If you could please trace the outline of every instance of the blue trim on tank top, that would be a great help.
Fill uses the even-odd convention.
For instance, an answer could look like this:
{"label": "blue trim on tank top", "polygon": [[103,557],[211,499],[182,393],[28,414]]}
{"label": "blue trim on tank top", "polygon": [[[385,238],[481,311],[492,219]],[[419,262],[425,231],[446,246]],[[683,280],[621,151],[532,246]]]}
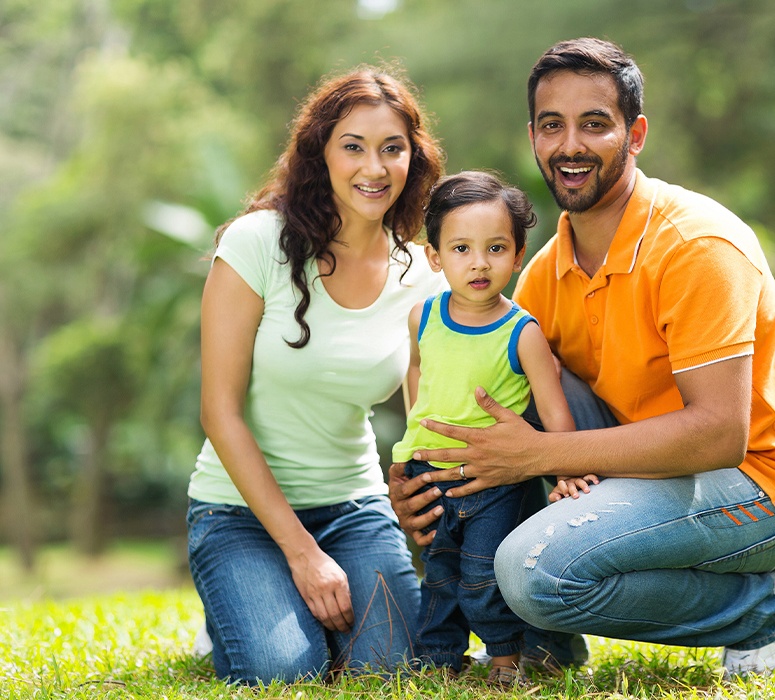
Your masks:
{"label": "blue trim on tank top", "polygon": [[449,302],[452,292],[448,290],[442,293],[440,300],[440,310],[441,320],[447,328],[459,333],[469,335],[482,335],[494,331],[502,326],[521,310],[515,302],[511,301],[512,307],[501,317],[492,323],[485,326],[469,326],[457,323],[451,317],[449,313]]}

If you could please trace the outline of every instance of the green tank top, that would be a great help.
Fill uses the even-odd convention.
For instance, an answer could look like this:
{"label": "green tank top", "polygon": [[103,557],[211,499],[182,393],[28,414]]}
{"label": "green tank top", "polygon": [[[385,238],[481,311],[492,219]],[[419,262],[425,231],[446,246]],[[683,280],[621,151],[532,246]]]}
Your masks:
{"label": "green tank top", "polygon": [[[425,301],[418,331],[421,373],[417,399],[407,418],[407,430],[402,440],[393,446],[393,462],[407,462],[416,450],[465,446],[462,442],[433,433],[420,425],[419,421],[426,418],[450,424],[474,427],[486,427],[496,421],[477,404],[474,394],[476,387],[481,385],[497,402],[521,415],[531,398],[529,383],[519,363],[517,349],[520,334],[525,325],[536,320],[513,302],[510,311],[488,326],[472,327],[456,323],[449,315],[449,300],[451,292],[446,291]],[[455,468],[459,463],[432,463],[434,467]]]}

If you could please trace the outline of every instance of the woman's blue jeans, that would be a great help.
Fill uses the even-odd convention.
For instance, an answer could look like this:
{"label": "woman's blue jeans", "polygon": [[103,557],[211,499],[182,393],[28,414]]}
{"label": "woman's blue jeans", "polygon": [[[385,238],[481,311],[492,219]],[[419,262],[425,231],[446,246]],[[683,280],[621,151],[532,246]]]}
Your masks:
{"label": "woman's blue jeans", "polygon": [[[759,487],[739,469],[727,469],[662,480],[608,478],[577,499],[568,498],[544,508],[518,526],[500,546],[495,563],[497,582],[509,606],[526,621],[544,629],[686,646],[729,646],[739,649],[755,649],[775,640],[775,506]],[[563,384],[580,430],[596,427],[588,421],[600,421],[600,428],[612,424],[601,414],[584,417],[577,404],[600,401],[583,395],[585,384],[569,385],[564,379]]]}
{"label": "woman's blue jeans", "polygon": [[403,534],[386,496],[375,496],[326,507],[297,511],[299,519],[320,545],[347,573],[355,616],[352,633],[329,632],[314,618],[295,587],[284,555],[248,508],[191,501],[188,512],[189,559],[192,576],[204,606],[208,632],[213,642],[213,660],[218,676],[235,682],[268,684],[273,680],[291,682],[299,678],[326,677],[331,670],[390,670],[413,656],[411,644],[415,631],[420,598],[418,581]]}

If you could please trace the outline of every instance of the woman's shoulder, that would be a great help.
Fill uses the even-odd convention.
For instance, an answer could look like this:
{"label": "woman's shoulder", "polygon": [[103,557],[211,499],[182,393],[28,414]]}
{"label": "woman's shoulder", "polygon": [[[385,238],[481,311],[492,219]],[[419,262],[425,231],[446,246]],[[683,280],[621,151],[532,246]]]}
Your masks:
{"label": "woman's shoulder", "polygon": [[215,257],[219,257],[232,267],[253,289],[260,296],[265,298],[269,288],[276,283],[277,270],[285,267],[278,265],[283,259],[280,249],[279,238],[282,227],[282,220],[278,212],[270,210],[258,210],[240,216],[230,223],[222,235],[215,252]]}
{"label": "woman's shoulder", "polygon": [[227,243],[231,245],[251,245],[262,241],[266,244],[279,241],[279,235],[283,225],[283,219],[277,210],[266,209],[253,211],[239,216],[230,223],[222,235],[220,243]]}

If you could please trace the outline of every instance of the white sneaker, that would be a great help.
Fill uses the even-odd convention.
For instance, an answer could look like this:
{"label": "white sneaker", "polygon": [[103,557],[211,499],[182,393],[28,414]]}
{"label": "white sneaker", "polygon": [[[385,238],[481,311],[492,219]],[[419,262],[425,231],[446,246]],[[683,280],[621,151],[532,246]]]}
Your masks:
{"label": "white sneaker", "polygon": [[725,648],[722,659],[722,664],[724,668],[724,677],[728,679],[735,674],[743,676],[750,673],[762,674],[775,672],[775,641],[757,649],[739,650]]}
{"label": "white sneaker", "polygon": [[205,623],[204,622],[197,632],[192,647],[191,652],[194,657],[203,658],[212,652],[213,646],[211,639],[208,634]]}

